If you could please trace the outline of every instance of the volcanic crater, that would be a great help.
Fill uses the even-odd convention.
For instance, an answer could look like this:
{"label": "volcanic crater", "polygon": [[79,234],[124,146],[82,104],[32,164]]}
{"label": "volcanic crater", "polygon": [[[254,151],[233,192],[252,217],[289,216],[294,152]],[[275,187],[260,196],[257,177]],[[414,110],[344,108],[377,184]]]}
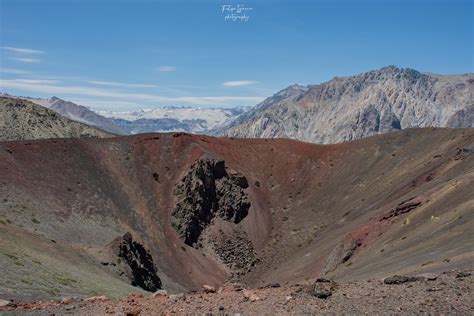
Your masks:
{"label": "volcanic crater", "polygon": [[153,291],[163,288],[172,293],[194,291],[205,285],[219,287],[229,280],[254,288],[274,284],[290,285],[312,278],[323,277],[338,281],[354,281],[397,274],[411,274],[469,267],[472,262],[474,159],[473,151],[474,133],[472,129],[437,129],[410,129],[351,142],[331,145],[318,145],[284,139],[247,139],[219,138],[181,133],[143,135],[102,139],[60,139],[0,142],[0,234],[1,294],[28,300],[69,296],[105,295],[117,298],[132,292]]}

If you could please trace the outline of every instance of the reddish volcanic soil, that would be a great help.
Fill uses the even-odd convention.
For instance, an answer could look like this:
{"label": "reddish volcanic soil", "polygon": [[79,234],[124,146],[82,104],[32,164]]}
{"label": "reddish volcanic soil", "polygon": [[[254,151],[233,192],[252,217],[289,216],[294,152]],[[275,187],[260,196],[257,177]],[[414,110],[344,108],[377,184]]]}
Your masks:
{"label": "reddish volcanic soil", "polygon": [[[218,288],[230,280],[254,289],[262,301],[248,302],[240,292],[225,288],[221,294],[194,294],[170,304],[168,296],[147,299],[135,297],[143,313],[171,311],[184,312],[217,312],[222,298],[225,310],[268,313],[270,308],[281,312],[350,311],[353,305],[344,305],[344,292],[362,305],[368,295],[375,305],[387,302],[379,290],[394,291],[395,285],[385,288],[379,279],[396,274],[409,275],[431,272],[441,275],[433,286],[443,288],[429,293],[440,300],[444,296],[461,301],[458,311],[469,313],[469,304],[464,294],[472,279],[461,281],[443,271],[473,268],[474,202],[474,131],[470,129],[415,129],[372,137],[358,141],[334,145],[317,145],[282,139],[234,139],[182,134],[153,134],[105,139],[64,139],[12,142],[0,142],[0,270],[3,279],[0,283],[0,298],[20,302],[101,295],[120,298],[132,293],[146,294],[115,273],[109,248],[112,241],[128,232],[147,249],[152,257],[164,288],[170,293],[189,293],[205,284]],[[177,204],[176,185],[192,170],[197,159],[224,160],[228,175],[241,174],[248,180],[248,187],[242,189],[250,202],[248,214],[238,223],[216,218],[205,226],[199,246],[186,245],[171,224],[173,210]],[[329,301],[307,301],[306,294],[294,294],[300,284],[310,283],[320,275],[342,284]],[[420,281],[399,286],[399,294],[413,298],[413,305],[426,296],[428,285]],[[118,304],[114,301],[95,303],[85,311],[121,312],[129,304],[127,298]],[[244,268],[229,263],[234,245],[250,264]],[[449,312],[449,303],[435,309],[436,302],[431,301],[432,307],[418,307],[411,312]],[[273,283],[282,284],[280,289],[255,289]],[[459,298],[446,289],[458,286]],[[385,305],[397,313],[396,302]],[[360,306],[353,311],[366,312]]]}

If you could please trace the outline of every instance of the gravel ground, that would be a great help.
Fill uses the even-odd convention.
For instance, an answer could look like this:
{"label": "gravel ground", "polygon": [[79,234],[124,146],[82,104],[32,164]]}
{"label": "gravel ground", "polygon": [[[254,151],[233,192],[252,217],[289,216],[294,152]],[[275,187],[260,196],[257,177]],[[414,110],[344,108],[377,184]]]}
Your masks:
{"label": "gravel ground", "polygon": [[[400,284],[385,284],[383,280],[370,280],[338,284],[322,280],[309,282],[305,284],[282,287],[271,287],[256,289],[247,289],[235,284],[230,284],[218,289],[209,288],[198,293],[184,294],[175,294],[159,293],[146,297],[142,295],[132,295],[120,300],[114,300],[103,297],[93,297],[86,299],[66,298],[59,302],[53,301],[13,306],[0,307],[0,313],[39,315],[64,314],[87,315],[146,315],[169,314],[208,314],[221,315],[264,314],[268,315],[283,314],[318,314],[329,313],[372,314],[376,313],[391,314],[453,314],[472,315],[474,311],[472,296],[473,279],[470,271],[451,271],[440,274],[432,274]],[[331,294],[326,298],[320,298],[328,295],[321,295],[325,290]]]}

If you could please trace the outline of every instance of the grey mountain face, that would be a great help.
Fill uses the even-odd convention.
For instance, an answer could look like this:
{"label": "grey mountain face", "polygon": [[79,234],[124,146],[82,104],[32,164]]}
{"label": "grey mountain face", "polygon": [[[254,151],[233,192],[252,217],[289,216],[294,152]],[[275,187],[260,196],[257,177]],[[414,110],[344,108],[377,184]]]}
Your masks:
{"label": "grey mountain face", "polygon": [[474,74],[452,75],[438,75],[420,72],[410,69],[401,69],[394,66],[389,66],[381,69],[350,77],[337,77],[323,84],[305,86],[293,85],[268,98],[249,111],[245,113],[219,131],[221,135],[237,137],[264,138],[283,137],[318,143],[336,143],[401,129],[417,127],[474,127]]}
{"label": "grey mountain face", "polygon": [[[72,120],[86,124],[116,134],[126,134],[126,132],[112,122],[112,121],[105,117],[96,113],[88,108],[84,106],[76,104],[72,102],[66,101],[56,97],[52,97],[46,102],[36,102]],[[35,99],[31,99],[31,101],[35,102]]]}

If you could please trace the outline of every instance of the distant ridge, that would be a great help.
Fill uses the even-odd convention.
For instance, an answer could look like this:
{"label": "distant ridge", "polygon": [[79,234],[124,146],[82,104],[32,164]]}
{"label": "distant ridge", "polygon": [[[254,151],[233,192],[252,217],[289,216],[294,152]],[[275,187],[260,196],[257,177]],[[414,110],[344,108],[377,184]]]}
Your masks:
{"label": "distant ridge", "polygon": [[113,137],[115,135],[87,125],[82,123],[76,122],[64,117],[53,111],[27,100],[2,96],[0,99],[0,141],[24,140],[52,138],[98,138]]}
{"label": "distant ridge", "polygon": [[30,98],[29,100],[33,102],[46,107],[72,120],[82,123],[116,134],[123,135],[128,134],[117,125],[116,125],[110,120],[103,116],[93,111],[87,107],[80,105],[74,103],[69,101],[66,101],[54,96],[49,99],[36,99]]}

